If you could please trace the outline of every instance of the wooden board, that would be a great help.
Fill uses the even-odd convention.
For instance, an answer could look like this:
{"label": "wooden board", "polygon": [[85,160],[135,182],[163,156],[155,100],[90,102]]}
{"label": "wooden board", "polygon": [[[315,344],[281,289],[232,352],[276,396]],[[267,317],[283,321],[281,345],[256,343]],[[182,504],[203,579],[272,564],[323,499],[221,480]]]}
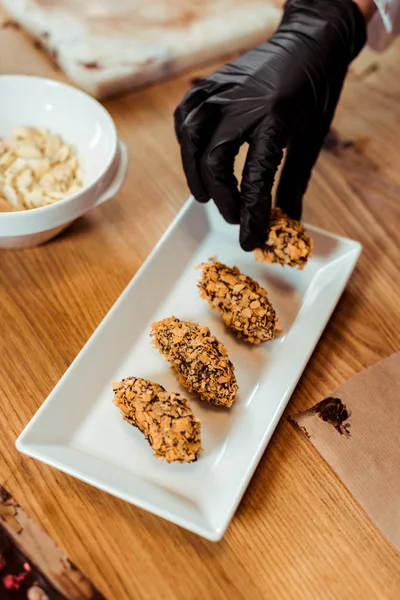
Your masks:
{"label": "wooden board", "polygon": [[9,15],[25,28],[62,68],[71,80],[94,96],[103,97],[128,89],[132,89],[215,59],[243,50],[267,38],[275,28],[280,19],[283,0],[150,0],[58,0],[0,0]]}
{"label": "wooden board", "polygon": [[[206,74],[209,69],[202,69],[154,87],[106,102],[132,158],[127,180],[118,197],[75,223],[64,235],[48,245],[28,251],[0,253],[0,454],[0,480],[109,600],[222,600],[229,598],[236,600],[398,600],[400,585],[400,558],[308,441],[283,417],[223,542],[214,545],[153,516],[19,454],[14,447],[15,439],[62,375],[184,203],[188,195],[172,125],[172,112],[194,77]],[[400,44],[380,57],[366,51],[352,68],[334,124],[341,140],[355,140],[358,145],[321,154],[305,203],[305,218],[314,224],[359,240],[365,246],[357,268],[288,406],[287,415],[310,407],[354,374],[400,348],[399,224],[400,220]],[[0,31],[1,71],[29,73],[63,79],[62,73],[19,32],[8,27]]]}
{"label": "wooden board", "polygon": [[39,525],[28,516],[20,505],[9,493],[6,489],[0,486],[0,599],[5,600],[16,597],[16,592],[19,591],[18,597],[24,597],[28,599],[45,600],[105,600],[104,596],[100,594]]}

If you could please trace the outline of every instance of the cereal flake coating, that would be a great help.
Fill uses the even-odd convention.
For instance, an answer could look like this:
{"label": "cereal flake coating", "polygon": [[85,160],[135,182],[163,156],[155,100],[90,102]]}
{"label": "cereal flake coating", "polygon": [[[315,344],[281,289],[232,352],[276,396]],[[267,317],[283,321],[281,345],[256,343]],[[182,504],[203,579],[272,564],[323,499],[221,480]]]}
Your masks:
{"label": "cereal flake coating", "polygon": [[311,255],[313,244],[312,239],[307,235],[303,226],[300,222],[284,214],[280,208],[276,207],[271,212],[269,237],[264,247],[254,251],[255,257],[258,262],[277,263],[283,266],[288,265],[299,269],[303,269]]}
{"label": "cereal flake coating", "polygon": [[228,357],[226,347],[211,334],[209,328],[190,321],[181,321],[175,317],[171,317],[153,324],[151,335],[154,347],[158,349],[171,366],[181,384],[191,392],[197,393],[201,399],[218,406],[231,407],[235,400],[238,387],[234,371],[234,367]]}
{"label": "cereal flake coating", "polygon": [[251,343],[256,344],[273,339],[278,332],[279,320],[268,298],[267,291],[263,288],[252,278],[241,273],[237,267],[231,268],[220,262],[214,261],[199,266],[203,270],[199,285],[200,296],[208,302],[211,308],[221,312],[224,324],[235,332],[239,338]]}
{"label": "cereal flake coating", "polygon": [[184,463],[196,461],[201,448],[200,422],[193,414],[185,399],[179,394],[168,394],[161,385],[136,377],[124,378],[121,382],[113,382],[113,390],[115,394],[113,402],[120,409],[123,419],[135,426],[144,434],[154,451],[157,458],[164,459],[169,463],[175,462]]}

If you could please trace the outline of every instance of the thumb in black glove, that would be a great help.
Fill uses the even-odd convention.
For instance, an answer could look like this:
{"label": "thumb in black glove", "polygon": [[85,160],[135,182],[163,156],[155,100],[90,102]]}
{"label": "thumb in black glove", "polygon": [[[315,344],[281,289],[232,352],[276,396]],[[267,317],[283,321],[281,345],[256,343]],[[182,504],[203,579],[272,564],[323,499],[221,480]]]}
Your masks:
{"label": "thumb in black glove", "polygon": [[[301,217],[303,195],[333,117],[349,65],[366,42],[366,22],[357,5],[351,0],[288,0],[280,26],[272,38],[198,83],[188,92],[175,112],[175,129],[181,148],[183,166],[191,192],[198,201],[205,203],[212,197],[225,220],[233,224],[240,224],[240,244],[247,252],[263,245],[267,235],[271,205],[271,192],[276,171],[282,159],[283,149],[288,149],[277,193],[277,203],[284,212],[297,219]],[[234,159],[244,141],[250,143],[239,193],[238,183],[233,173]]]}

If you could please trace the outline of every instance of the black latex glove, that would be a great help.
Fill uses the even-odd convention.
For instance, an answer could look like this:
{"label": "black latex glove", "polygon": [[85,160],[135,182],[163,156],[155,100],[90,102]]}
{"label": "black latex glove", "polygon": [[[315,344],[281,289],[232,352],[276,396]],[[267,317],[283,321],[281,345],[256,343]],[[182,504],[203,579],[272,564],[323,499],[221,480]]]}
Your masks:
{"label": "black latex glove", "polygon": [[[271,205],[271,192],[276,171],[282,159],[283,149],[287,147],[287,155],[277,193],[277,203],[284,212],[297,219],[301,218],[302,198],[334,113],[349,65],[366,42],[366,22],[357,5],[350,0],[288,0],[280,26],[271,39],[197,83],[186,95],[175,112],[175,129],[181,148],[183,165],[190,190],[197,200],[204,203],[212,197],[224,218],[231,224],[240,224],[240,242],[243,249],[250,251],[263,244],[267,235]],[[234,159],[243,142],[249,142],[249,149],[243,173],[240,193],[233,172]]]}

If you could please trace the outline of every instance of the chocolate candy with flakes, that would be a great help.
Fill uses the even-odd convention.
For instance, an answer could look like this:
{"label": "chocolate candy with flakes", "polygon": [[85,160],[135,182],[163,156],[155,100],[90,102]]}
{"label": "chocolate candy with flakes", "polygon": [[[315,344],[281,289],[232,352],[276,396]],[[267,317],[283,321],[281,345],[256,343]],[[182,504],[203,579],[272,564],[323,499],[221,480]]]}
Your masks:
{"label": "chocolate candy with flakes", "polygon": [[283,266],[288,265],[299,269],[303,269],[311,255],[313,244],[312,240],[306,233],[302,224],[298,221],[284,214],[280,208],[276,207],[271,211],[269,235],[268,239],[263,247],[254,251],[255,258],[258,262],[277,263]]}
{"label": "chocolate candy with flakes", "polygon": [[176,373],[181,384],[191,392],[198,394],[200,398],[213,404],[219,406],[231,407],[235,400],[238,387],[234,371],[234,367],[228,357],[226,347],[211,334],[209,328],[190,321],[181,321],[175,317],[171,317],[153,324],[151,335],[153,339],[153,344],[171,365],[172,370]]}
{"label": "chocolate candy with flakes", "polygon": [[124,378],[121,382],[113,382],[114,398],[114,403],[120,410],[124,420],[135,426],[144,434],[154,451],[157,458],[164,459],[169,463],[176,462],[180,463],[195,462],[201,449],[200,422],[193,414],[185,399],[177,393],[168,394],[161,385],[142,379],[134,377]]}
{"label": "chocolate candy with flakes", "polygon": [[234,331],[238,337],[250,343],[257,344],[273,339],[278,332],[279,320],[268,298],[267,291],[263,288],[252,278],[241,273],[237,267],[230,268],[222,263],[214,261],[200,266],[203,272],[199,284],[200,297],[206,299],[212,309],[216,309],[221,313],[225,325]]}

